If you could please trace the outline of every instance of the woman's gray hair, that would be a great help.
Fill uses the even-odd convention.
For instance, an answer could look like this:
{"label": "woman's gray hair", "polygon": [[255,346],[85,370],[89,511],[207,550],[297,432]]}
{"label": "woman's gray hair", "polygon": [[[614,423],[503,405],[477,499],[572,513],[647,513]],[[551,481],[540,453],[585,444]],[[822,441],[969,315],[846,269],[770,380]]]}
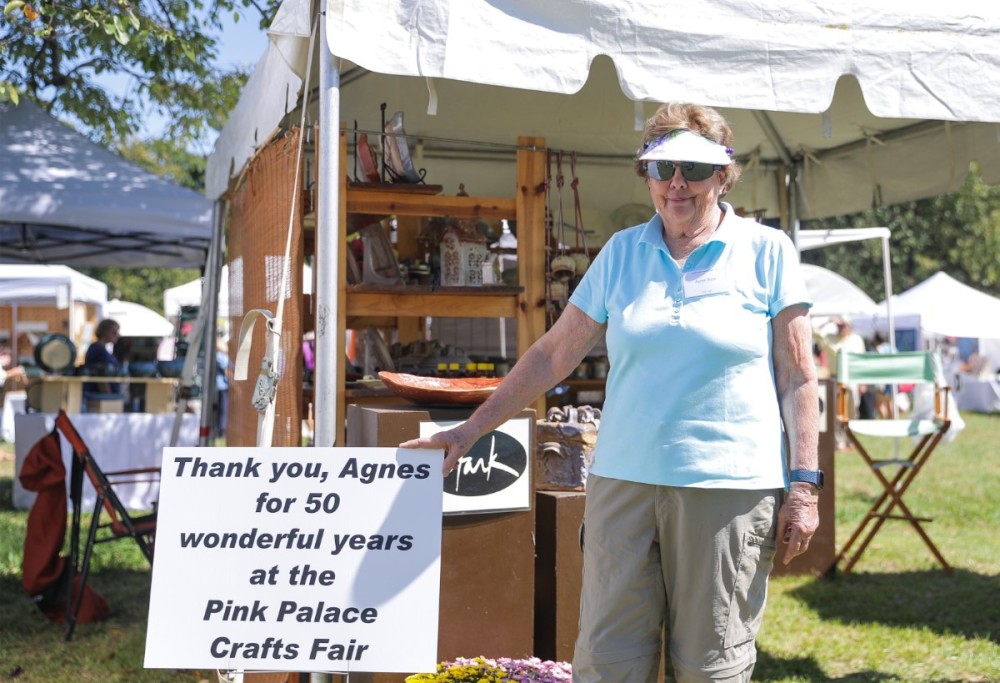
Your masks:
{"label": "woman's gray hair", "polygon": [[[634,157],[634,171],[641,177],[647,177],[646,161],[639,161],[639,156],[643,153],[650,143],[675,130],[684,129],[689,130],[728,148],[732,147],[733,135],[728,123],[720,113],[711,107],[688,103],[666,103],[659,106],[655,113],[645,123],[641,144]],[[730,191],[741,175],[742,170],[734,158],[731,164],[721,167],[723,174],[723,195]]]}

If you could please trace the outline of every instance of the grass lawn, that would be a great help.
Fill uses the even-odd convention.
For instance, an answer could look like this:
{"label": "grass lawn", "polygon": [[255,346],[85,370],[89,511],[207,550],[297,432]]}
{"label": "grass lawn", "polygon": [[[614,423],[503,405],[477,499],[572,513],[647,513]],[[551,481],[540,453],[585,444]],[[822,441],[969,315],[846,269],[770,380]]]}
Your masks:
{"label": "grass lawn", "polygon": [[[940,447],[904,498],[916,514],[935,518],[927,530],[955,570],[947,577],[914,531],[904,522],[888,521],[851,574],[839,573],[835,578],[777,577],[771,581],[767,616],[758,642],[759,659],[754,678],[755,682],[936,683],[1000,681],[1000,490],[1000,464],[996,461],[1000,434],[1000,415],[965,414],[966,428],[953,443]],[[13,456],[9,444],[0,444],[0,682],[121,682],[214,681],[213,671],[146,670],[142,667],[150,573],[140,553],[124,542],[97,547],[92,584],[109,599],[113,612],[105,622],[78,626],[73,642],[63,642],[64,626],[50,623],[33,605],[20,586],[20,565],[27,512],[12,510]],[[837,454],[835,487],[838,542],[843,544],[880,488],[856,452]]]}

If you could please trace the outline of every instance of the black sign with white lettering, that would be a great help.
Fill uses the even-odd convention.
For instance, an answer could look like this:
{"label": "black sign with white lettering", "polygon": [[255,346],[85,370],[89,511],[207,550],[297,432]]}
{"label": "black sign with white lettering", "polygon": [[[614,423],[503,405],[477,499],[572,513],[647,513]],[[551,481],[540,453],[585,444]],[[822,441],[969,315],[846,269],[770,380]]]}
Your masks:
{"label": "black sign with white lettering", "polygon": [[[444,479],[443,488],[444,493],[443,510],[445,515],[523,510],[530,509],[532,500],[531,479],[531,457],[534,422],[533,417],[519,417],[507,421],[492,432],[480,438],[460,460],[454,470]],[[461,423],[452,421],[428,421],[420,423],[420,436],[427,436]]]}
{"label": "black sign with white lettering", "polygon": [[525,472],[528,462],[527,452],[522,444],[510,435],[498,431],[494,431],[480,439],[460,461],[454,471],[445,479],[444,486],[446,492],[460,496],[482,496],[497,493],[513,485]]}

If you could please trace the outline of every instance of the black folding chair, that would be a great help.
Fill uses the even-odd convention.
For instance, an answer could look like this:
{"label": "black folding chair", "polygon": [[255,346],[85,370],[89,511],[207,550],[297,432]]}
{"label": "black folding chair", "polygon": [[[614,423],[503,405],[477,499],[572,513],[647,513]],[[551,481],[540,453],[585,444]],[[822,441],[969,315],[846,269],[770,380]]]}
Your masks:
{"label": "black folding chair", "polygon": [[[72,594],[72,581],[67,582],[66,617],[68,625],[66,641],[72,638],[89,574],[95,544],[132,538],[152,566],[156,525],[156,512],[134,517],[122,503],[114,488],[127,484],[159,482],[160,468],[144,468],[104,472],[97,463],[89,449],[64,411],[60,411],[56,418],[55,425],[68,441],[74,453],[71,470],[70,496],[73,508],[70,545],[68,561],[75,575],[80,576],[75,599]],[[96,499],[82,556],[79,548],[81,532],[82,495],[84,474],[96,491]]]}

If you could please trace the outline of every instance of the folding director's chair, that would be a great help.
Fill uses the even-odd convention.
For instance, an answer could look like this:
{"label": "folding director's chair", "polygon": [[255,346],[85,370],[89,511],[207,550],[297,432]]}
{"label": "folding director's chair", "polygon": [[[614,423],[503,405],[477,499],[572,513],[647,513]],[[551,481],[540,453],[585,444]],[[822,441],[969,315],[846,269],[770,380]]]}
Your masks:
{"label": "folding director's chair", "polygon": [[[73,505],[71,535],[68,561],[75,574],[79,576],[79,588],[74,600],[71,581],[67,583],[66,616],[68,627],[66,641],[72,638],[88,578],[93,550],[96,544],[132,538],[152,566],[157,519],[156,512],[135,517],[127,510],[114,488],[123,485],[159,481],[160,468],[143,468],[104,472],[97,463],[86,444],[64,411],[60,410],[55,421],[55,426],[68,441],[73,451],[71,474],[70,495]],[[96,491],[96,500],[82,555],[80,553],[82,487],[84,474]]]}
{"label": "folding director's chair", "polygon": [[[847,558],[843,571],[849,572],[887,519],[905,520],[910,523],[947,573],[951,575],[952,569],[921,525],[932,519],[915,516],[903,500],[903,496],[951,425],[948,415],[948,387],[936,382],[933,353],[929,352],[904,352],[888,354],[844,352],[838,355],[838,376],[837,419],[849,439],[881,484],[883,490],[836,558],[834,565]],[[934,388],[934,414],[929,417],[854,420],[848,412],[847,395],[855,385],[933,384]],[[858,438],[858,435],[896,440],[895,449],[904,444],[908,446],[916,439],[916,444],[907,456],[878,460],[872,457]],[[851,551],[860,539],[857,548]]]}

